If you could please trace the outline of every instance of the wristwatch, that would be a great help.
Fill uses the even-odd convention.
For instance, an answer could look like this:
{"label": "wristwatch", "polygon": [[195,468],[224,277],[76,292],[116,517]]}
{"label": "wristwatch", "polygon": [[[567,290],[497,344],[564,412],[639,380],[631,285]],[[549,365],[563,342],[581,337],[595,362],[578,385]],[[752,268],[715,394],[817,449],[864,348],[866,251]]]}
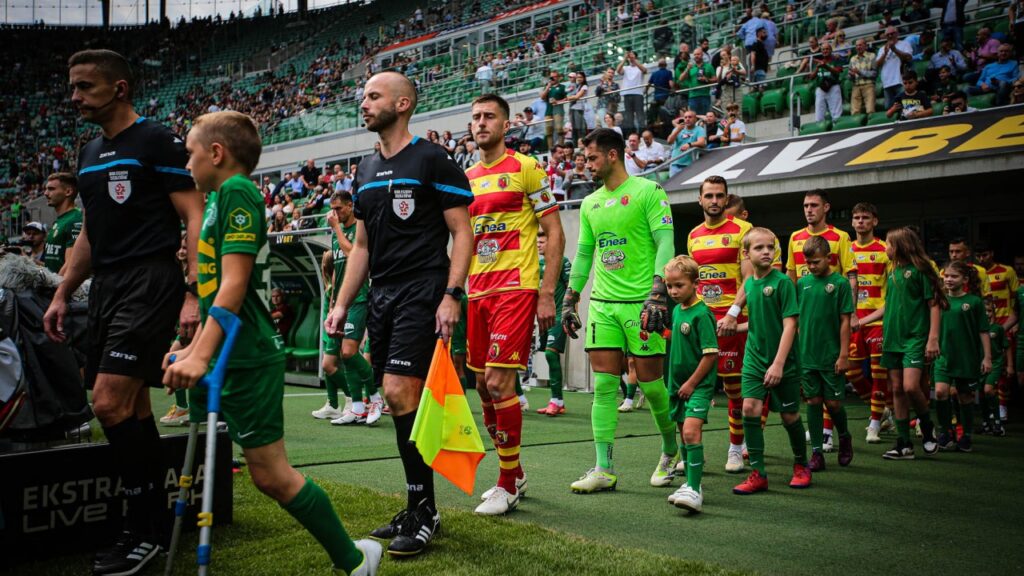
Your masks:
{"label": "wristwatch", "polygon": [[190,294],[198,298],[198,285],[197,281],[193,281],[186,284],[186,291]]}
{"label": "wristwatch", "polygon": [[456,286],[454,287],[450,287],[445,290],[445,294],[451,296],[458,301],[462,299],[465,294],[465,290],[461,287]]}

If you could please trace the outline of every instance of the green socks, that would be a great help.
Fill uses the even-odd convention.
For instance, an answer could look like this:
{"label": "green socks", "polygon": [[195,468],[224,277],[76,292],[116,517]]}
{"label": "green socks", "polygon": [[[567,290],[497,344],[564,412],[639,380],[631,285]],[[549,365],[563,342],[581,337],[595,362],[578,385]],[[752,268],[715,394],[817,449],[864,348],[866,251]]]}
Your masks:
{"label": "green socks", "polygon": [[822,451],[823,441],[823,417],[824,413],[823,404],[807,404],[806,410],[807,412],[807,424],[810,435],[810,442],[812,450],[819,452]]}
{"label": "green socks", "polygon": [[963,435],[970,437],[972,433],[974,424],[974,408],[973,404],[960,404],[961,422],[963,429]]}
{"label": "green socks", "polygon": [[613,470],[611,457],[618,417],[616,401],[616,395],[619,379],[617,375],[602,373],[594,373],[594,397],[591,418],[597,456],[597,467],[603,470],[609,471]]}
{"label": "green socks", "polygon": [[750,417],[744,416],[742,424],[749,457],[749,461],[751,468],[758,471],[762,476],[766,476],[765,468],[764,455],[765,444],[763,431],[761,427],[761,420],[760,416],[756,416]]}
{"label": "green socks", "polygon": [[678,450],[678,441],[676,435],[676,424],[670,419],[668,394],[663,377],[651,382],[639,382],[639,386],[644,392],[656,425],[662,436],[662,453],[668,455],[675,455]]}
{"label": "green socks", "polygon": [[895,418],[894,420],[898,437],[903,443],[908,444],[911,442],[910,433],[910,423],[909,418],[903,419]]}
{"label": "green socks", "polygon": [[703,469],[704,453],[702,444],[694,444],[690,445],[685,445],[684,451],[686,455],[686,474],[687,484],[693,489],[699,492],[701,485]]}
{"label": "green socks", "polygon": [[562,390],[562,380],[563,376],[560,355],[556,350],[546,349],[545,356],[549,370],[549,386],[551,398],[561,400],[563,399]]}
{"label": "green socks", "polygon": [[174,394],[175,398],[175,404],[179,409],[184,410],[189,409],[189,405],[187,393],[187,389],[177,389]]}
{"label": "green socks", "polygon": [[626,384],[626,394],[625,392],[626,398],[631,400],[635,399],[635,397],[638,386],[637,384]]}
{"label": "green socks", "polygon": [[309,531],[328,553],[335,567],[350,573],[363,563],[363,554],[357,549],[345,530],[326,493],[308,477],[304,486],[293,499],[282,507],[298,521],[305,529]]}
{"label": "green socks", "polygon": [[[789,424],[784,424],[794,456],[794,463],[802,465],[806,465],[808,461],[807,454],[807,448],[805,440],[805,431],[802,420],[797,414],[797,419],[793,422]],[[749,448],[749,440],[748,442],[748,450]]]}
{"label": "green socks", "polygon": [[946,398],[947,399],[936,399],[935,402],[938,424],[940,429],[940,433],[948,433],[952,426],[952,407],[950,399]]}
{"label": "green socks", "polygon": [[372,368],[363,356],[358,353],[343,361],[347,375],[352,377],[349,383],[349,396],[356,402],[362,401],[363,398],[368,398],[376,392],[376,387],[374,381]]}
{"label": "green socks", "polygon": [[338,408],[338,402],[339,398],[338,393],[340,391],[346,396],[352,397],[349,393],[349,388],[344,369],[339,368],[334,374],[327,374],[325,371],[325,382],[329,403],[334,408]]}
{"label": "green socks", "polygon": [[[839,409],[830,411],[830,414],[833,422],[833,426],[839,437],[846,437],[850,435],[850,432],[848,426],[848,416],[844,405],[840,405]],[[808,418],[808,425],[810,424],[810,420]]]}

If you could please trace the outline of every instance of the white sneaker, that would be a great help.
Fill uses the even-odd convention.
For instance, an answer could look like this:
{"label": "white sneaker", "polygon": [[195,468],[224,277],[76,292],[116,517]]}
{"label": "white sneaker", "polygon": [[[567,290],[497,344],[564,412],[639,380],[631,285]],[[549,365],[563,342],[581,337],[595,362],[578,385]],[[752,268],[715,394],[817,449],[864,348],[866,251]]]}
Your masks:
{"label": "white sneaker", "polygon": [[337,408],[331,406],[329,400],[321,408],[312,412],[312,416],[316,419],[335,419],[339,418],[343,415],[343,411]]}
{"label": "white sneaker", "polygon": [[643,407],[645,399],[645,395],[644,395],[642,390],[638,388],[636,394],[635,398],[633,402],[634,408],[639,410]]}
{"label": "white sneaker", "polygon": [[521,412],[525,414],[526,413],[530,410],[530,406],[528,400],[520,400],[520,402]]}
{"label": "white sneaker", "polygon": [[698,513],[702,512],[702,506],[703,500],[702,491],[694,490],[686,484],[676,492],[676,496],[673,503],[676,507],[684,509],[694,513]]}
{"label": "white sneaker", "polygon": [[618,408],[618,412],[622,413],[631,412],[634,408],[634,404],[633,400],[627,398],[622,402]]}
{"label": "white sneaker", "polygon": [[811,440],[810,439],[810,434],[808,429],[806,432],[805,430],[805,440],[807,444],[809,444]]}
{"label": "white sneaker", "polygon": [[729,450],[725,467],[726,472],[731,473],[741,473],[744,469],[744,463],[742,455],[742,452],[731,450]]}
{"label": "white sneaker", "polygon": [[866,442],[870,444],[876,444],[881,442],[879,430],[873,427],[869,426],[867,429]]}
{"label": "white sneaker", "polygon": [[824,440],[822,446],[822,451],[825,453],[829,453],[834,452],[833,436],[830,434],[824,436]]}
{"label": "white sneaker", "polygon": [[331,421],[331,425],[334,425],[366,424],[367,414],[365,413],[360,414],[355,412],[350,409],[346,409],[342,416]]}
{"label": "white sneaker", "polygon": [[688,488],[688,484],[685,481],[679,488],[667,497],[667,502],[674,505],[677,497],[685,490]]}
{"label": "white sneaker", "polygon": [[167,426],[187,426],[189,423],[189,409],[187,408],[183,409],[174,404],[172,405],[166,414],[159,419],[160,423]]}
{"label": "white sneaker", "polygon": [[686,467],[686,463],[685,458],[680,458],[676,463],[674,471],[676,476],[680,477],[685,476]]}
{"label": "white sneaker", "polygon": [[914,431],[915,429],[915,436],[918,438],[922,438],[923,434],[920,425],[920,421],[918,420],[915,424]]}
{"label": "white sneaker", "polygon": [[590,470],[579,479],[571,484],[571,490],[575,493],[590,493],[609,490],[614,490],[617,484],[617,476],[608,472],[599,471],[595,468]]}
{"label": "white sneaker", "polygon": [[382,401],[371,401],[369,404],[366,420],[366,425],[372,425],[381,419],[382,411]]}
{"label": "white sneaker", "polygon": [[[350,576],[375,576],[377,575],[383,552],[383,547],[378,542],[368,539],[363,539],[354,542],[354,545],[364,554],[364,562],[352,572]],[[345,571],[336,569],[336,574],[341,574]]]}
{"label": "white sneaker", "polygon": [[[518,497],[525,497],[525,491],[527,487],[527,481],[525,471],[523,477],[517,478],[515,484]],[[485,491],[481,496],[481,500],[484,501],[488,500],[493,493],[497,488],[497,485]]]}
{"label": "white sneaker", "polygon": [[503,515],[514,510],[517,506],[520,498],[520,494],[509,494],[504,488],[496,487],[489,491],[491,495],[475,509],[475,513],[481,515]]}
{"label": "white sneaker", "polygon": [[656,487],[670,486],[674,478],[675,466],[676,464],[674,455],[668,455],[662,454],[659,459],[658,465],[652,475],[650,481],[651,486]]}

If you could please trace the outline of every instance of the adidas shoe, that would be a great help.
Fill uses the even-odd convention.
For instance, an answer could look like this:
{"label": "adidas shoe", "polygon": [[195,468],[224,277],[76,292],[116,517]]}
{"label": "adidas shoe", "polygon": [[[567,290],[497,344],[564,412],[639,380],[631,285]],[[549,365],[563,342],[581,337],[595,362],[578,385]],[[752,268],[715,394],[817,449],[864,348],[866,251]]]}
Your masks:
{"label": "adidas shoe", "polygon": [[729,473],[741,473],[744,469],[744,462],[742,452],[729,449],[727,457],[727,461],[725,465],[725,471]]}
{"label": "adidas shoe", "polygon": [[800,489],[804,489],[811,486],[812,474],[811,470],[806,466],[799,464],[794,464],[793,471],[793,475],[789,485],[791,488]]}
{"label": "adidas shoe", "polygon": [[673,482],[676,463],[674,455],[666,455],[662,454],[659,459],[657,466],[650,479],[651,486],[656,487],[663,487],[668,486]]}
{"label": "adidas shoe", "polygon": [[570,486],[572,491],[579,494],[603,491],[615,490],[617,483],[617,476],[608,472],[599,471],[595,468],[590,470]]}
{"label": "adidas shoe", "polygon": [[505,489],[499,486],[487,491],[490,493],[487,499],[477,506],[475,513],[479,515],[491,516],[496,515],[504,515],[514,510],[518,505],[520,498],[520,493],[512,494],[508,493]]}
{"label": "adidas shoe", "polygon": [[825,434],[822,446],[822,451],[825,453],[831,453],[835,451],[832,434]]}
{"label": "adidas shoe", "polygon": [[424,498],[402,523],[398,534],[390,543],[387,550],[390,555],[404,557],[413,556],[422,552],[432,539],[434,535],[440,531],[440,516],[436,509]]}
{"label": "adidas shoe", "polygon": [[632,399],[625,398],[618,408],[618,412],[623,413],[632,412],[634,409],[634,403]]}
{"label": "adidas shoe", "polygon": [[675,493],[676,497],[673,503],[676,507],[684,509],[694,513],[698,513],[702,512],[702,507],[703,499],[702,490],[695,490],[685,484]]}
{"label": "adidas shoe", "polygon": [[161,546],[147,538],[140,537],[127,531],[123,531],[112,547],[97,553],[93,566],[93,576],[129,576],[141,572],[151,560],[157,556],[161,550]]}
{"label": "adidas shoe", "polygon": [[[383,549],[380,544],[371,540],[363,539],[354,542],[354,545],[363,553],[364,559],[362,563],[356,569],[352,571],[350,576],[375,576],[378,572],[383,553]],[[345,573],[344,571],[336,568],[335,573],[340,575]]]}
{"label": "adidas shoe", "polygon": [[870,444],[876,444],[882,442],[879,433],[879,429],[869,426],[867,429],[866,442]]}
{"label": "adidas shoe", "polygon": [[346,409],[342,416],[336,419],[331,420],[331,425],[340,425],[363,424],[367,423],[367,413],[357,413],[349,409]]}
{"label": "adidas shoe", "polygon": [[883,458],[889,460],[914,460],[914,449],[912,443],[905,443],[898,439],[896,445],[882,455]]}
{"label": "adidas shoe", "polygon": [[739,495],[751,495],[758,492],[766,491],[768,487],[768,482],[766,478],[760,474],[757,470],[753,470],[746,480],[733,488],[733,493]]}
{"label": "adidas shoe", "polygon": [[413,512],[407,509],[404,509],[399,512],[390,520],[388,524],[378,527],[370,532],[371,537],[378,540],[390,540],[398,536],[401,531],[403,523],[407,521]]}
{"label": "adidas shoe", "polygon": [[[525,491],[527,488],[527,479],[524,471],[524,475],[520,478],[517,478],[515,484],[518,498],[525,497]],[[488,500],[497,487],[496,486],[485,491],[481,496],[481,500],[484,501]]]}
{"label": "adidas shoe", "polygon": [[160,423],[167,426],[185,426],[189,424],[189,408],[182,409],[176,405],[172,404],[172,405],[166,414],[158,420]]}
{"label": "adidas shoe", "polygon": [[372,425],[379,421],[382,415],[383,401],[371,401],[369,404],[365,423],[368,425]]}
{"label": "adidas shoe", "polygon": [[331,406],[329,400],[320,409],[312,411],[312,416],[316,419],[321,419],[319,420],[327,419],[332,420],[340,418],[343,416],[343,411],[337,408]]}

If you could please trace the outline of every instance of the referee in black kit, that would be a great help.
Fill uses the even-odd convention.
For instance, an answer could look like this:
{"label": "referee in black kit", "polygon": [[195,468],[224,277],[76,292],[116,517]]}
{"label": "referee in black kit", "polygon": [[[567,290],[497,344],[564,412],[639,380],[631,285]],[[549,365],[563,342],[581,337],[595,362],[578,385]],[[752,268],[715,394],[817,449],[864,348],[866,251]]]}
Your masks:
{"label": "referee in black kit", "polygon": [[[369,298],[368,329],[375,376],[383,389],[392,414],[407,484],[407,507],[388,524],[370,533],[377,539],[391,539],[388,551],[392,556],[409,556],[421,553],[441,525],[434,501],[433,474],[409,439],[438,332],[447,340],[460,316],[460,302],[472,253],[472,234],[467,206],[474,200],[466,176],[442,147],[411,135],[407,126],[418,102],[415,87],[409,79],[397,72],[383,72],[372,77],[366,84],[361,110],[367,128],[379,135],[380,151],[361,160],[354,185],[354,213],[358,220],[355,240],[335,307],[325,322],[329,335],[340,334],[349,307],[368,274],[372,280]],[[447,253],[449,236],[452,240],[451,259]]]}
{"label": "referee in black kit", "polygon": [[[82,147],[78,160],[79,191],[84,203],[84,224],[67,264],[67,273],[44,317],[44,329],[51,340],[65,341],[63,326],[69,296],[92,272],[94,276],[89,296],[86,383],[93,388],[93,411],[101,423],[113,453],[127,503],[124,530],[112,547],[96,553],[93,574],[133,574],[156,556],[164,542],[167,503],[164,491],[159,433],[152,413],[147,386],[160,387],[162,358],[174,336],[176,322],[180,322],[182,335],[190,338],[198,322],[198,302],[195,297],[196,243],[202,218],[203,200],[185,166],[188,160],[183,139],[161,124],[139,116],[132,107],[133,75],[126,58],[109,50],[85,50],[72,55],[68,62],[73,103],[85,121],[100,126],[102,134]],[[186,225],[189,253],[189,289],[183,282],[176,258],[182,221]]]}

